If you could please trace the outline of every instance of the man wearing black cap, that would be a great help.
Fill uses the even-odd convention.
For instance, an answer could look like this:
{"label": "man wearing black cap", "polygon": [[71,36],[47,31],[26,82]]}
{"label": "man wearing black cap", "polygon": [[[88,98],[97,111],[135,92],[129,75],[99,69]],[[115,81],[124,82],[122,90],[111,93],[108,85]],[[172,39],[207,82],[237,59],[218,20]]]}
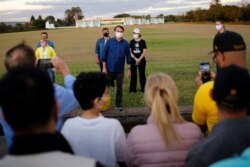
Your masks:
{"label": "man wearing black cap", "polygon": [[[246,69],[246,45],[241,35],[237,33],[229,31],[216,35],[213,44],[213,49],[212,53],[214,54],[213,61],[218,65],[219,69],[233,64]],[[197,125],[201,126],[205,132],[207,128],[207,133],[210,134],[213,127],[218,121],[216,102],[210,97],[210,93],[213,88],[214,81],[210,81],[206,83],[202,84],[201,76],[196,77],[196,84],[201,85],[197,91],[195,95],[193,108],[192,119]]]}
{"label": "man wearing black cap", "polygon": [[238,155],[246,148],[250,146],[250,135],[249,131],[250,127],[250,119],[247,115],[247,107],[250,101],[250,77],[249,72],[245,69],[235,65],[231,65],[226,67],[219,70],[215,80],[214,87],[211,93],[211,96],[216,103],[218,110],[219,123],[215,125],[209,137],[200,143],[188,153],[186,161],[187,162],[186,166],[189,167],[204,166],[208,166],[213,163],[219,160]]}

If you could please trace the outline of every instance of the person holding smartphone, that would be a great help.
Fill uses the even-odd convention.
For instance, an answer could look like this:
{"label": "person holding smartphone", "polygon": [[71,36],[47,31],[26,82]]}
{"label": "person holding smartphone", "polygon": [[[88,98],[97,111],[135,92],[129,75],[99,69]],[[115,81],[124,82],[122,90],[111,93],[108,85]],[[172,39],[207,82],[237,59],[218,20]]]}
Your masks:
{"label": "person holding smartphone", "polygon": [[139,72],[139,77],[141,88],[141,92],[144,92],[144,90],[146,79],[145,69],[146,67],[146,61],[145,57],[147,49],[146,41],[141,38],[141,32],[139,28],[135,28],[133,31],[133,38],[135,38],[130,41],[130,45],[131,57],[132,57],[131,62],[131,76],[129,92],[131,93],[135,93],[136,92],[137,82],[137,68]]}
{"label": "person holding smartphone", "polygon": [[[218,110],[216,106],[216,102],[212,99],[211,94],[212,89],[213,91],[215,74],[211,72],[211,81],[204,83],[202,80],[202,73],[201,70],[196,78],[196,85],[199,86],[194,98],[194,102],[192,115],[192,119],[196,124],[200,126],[203,131],[207,134],[210,134],[215,124],[217,124],[219,119],[218,116]],[[246,45],[244,40],[241,35],[235,32],[230,31],[226,31],[226,32],[216,35],[213,41],[213,50],[214,51],[210,52],[214,54],[213,58],[212,58],[214,62],[218,67],[220,71],[220,69],[230,65],[236,65],[243,68],[246,68]]]}
{"label": "person holding smartphone", "polygon": [[56,53],[54,49],[50,46],[48,45],[48,41],[45,39],[41,39],[40,41],[41,47],[37,48],[35,55],[37,59],[37,63],[38,67],[42,68],[46,70],[48,70],[47,71],[49,75],[53,82],[54,80],[55,82],[55,76],[53,70],[52,71],[53,66],[51,62],[49,61],[54,57],[56,57]]}

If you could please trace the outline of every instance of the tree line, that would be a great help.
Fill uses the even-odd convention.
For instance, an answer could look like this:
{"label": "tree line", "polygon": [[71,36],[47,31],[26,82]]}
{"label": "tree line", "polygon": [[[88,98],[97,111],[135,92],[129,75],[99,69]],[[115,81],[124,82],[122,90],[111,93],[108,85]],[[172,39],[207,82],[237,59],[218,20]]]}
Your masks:
{"label": "tree line", "polygon": [[[219,19],[220,20],[227,22],[247,23],[246,22],[250,23],[250,4],[242,4],[242,6],[231,5],[227,5],[223,6],[220,2],[220,0],[213,0],[211,4],[210,5],[209,9],[204,9],[198,8],[194,10],[187,11],[186,13],[179,15],[169,15],[163,16],[165,15],[161,14],[155,17],[164,17],[165,22],[213,22]],[[149,15],[145,15],[139,16],[131,15],[126,13],[122,13],[122,14],[115,15],[114,18],[124,18],[129,17],[140,18],[144,18],[148,19],[152,17]]]}
{"label": "tree line", "polygon": [[[198,8],[194,10],[187,11],[187,12],[181,15],[169,15],[163,16],[165,15],[161,14],[156,17],[164,17],[165,22],[213,22],[218,19],[228,22],[246,23],[250,23],[250,4],[242,4],[241,6],[231,5],[222,5],[220,0],[212,0],[209,9],[204,9]],[[55,27],[68,26],[75,26],[75,19],[83,19],[84,17],[83,13],[80,7],[74,7],[67,9],[64,13],[64,19],[55,19],[54,16],[48,16],[43,19],[40,14],[37,19],[32,15],[29,22],[22,24],[19,23],[14,26],[10,25],[6,25],[5,23],[0,23],[0,33],[10,32],[25,31],[44,29],[45,28],[45,24],[48,20],[50,23],[54,23]],[[150,14],[141,16],[135,15],[131,15],[126,13],[122,13],[114,16],[114,18],[123,18],[127,17],[140,18],[144,18],[149,19],[151,18]]]}
{"label": "tree line", "polygon": [[175,21],[194,22],[213,22],[217,20],[222,20],[226,22],[238,22],[236,23],[243,22],[250,22],[250,4],[242,4],[242,6],[230,5],[224,5],[226,6],[221,5],[220,0],[219,2],[218,0],[213,3],[211,3],[209,9],[204,9],[198,8],[194,10],[191,10],[182,15],[172,15],[164,16],[165,22],[171,21]]}
{"label": "tree line", "polygon": [[65,15],[64,19],[55,19],[55,17],[50,15],[46,17],[43,19],[41,15],[40,15],[36,18],[32,15],[29,22],[23,23],[25,24],[18,23],[14,26],[9,24],[6,24],[2,22],[0,24],[0,33],[13,32],[27,31],[34,30],[44,29],[45,28],[45,24],[48,20],[50,23],[54,23],[55,27],[70,26],[74,26],[75,24],[75,20],[84,18],[84,16],[80,7],[73,7],[71,8],[66,10],[64,14]]}

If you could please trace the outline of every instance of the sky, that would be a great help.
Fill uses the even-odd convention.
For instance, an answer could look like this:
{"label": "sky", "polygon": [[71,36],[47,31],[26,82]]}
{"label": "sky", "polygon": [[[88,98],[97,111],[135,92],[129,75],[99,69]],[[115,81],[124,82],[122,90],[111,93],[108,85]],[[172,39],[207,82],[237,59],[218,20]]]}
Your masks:
{"label": "sky", "polygon": [[[162,14],[167,15],[172,14],[174,15],[179,14],[183,14],[187,11],[196,9],[197,8],[208,9],[209,5],[213,0],[0,0],[0,22],[21,21],[29,21],[31,16],[34,15],[36,19],[40,15],[44,18],[47,16],[51,15],[56,18],[63,19],[64,17],[64,12],[72,7],[79,7],[81,8],[86,19],[105,18],[113,18],[116,14],[127,13],[133,15],[147,15],[149,14],[153,17]],[[243,1],[243,3],[250,3],[250,0],[221,0],[222,5],[241,5]]]}

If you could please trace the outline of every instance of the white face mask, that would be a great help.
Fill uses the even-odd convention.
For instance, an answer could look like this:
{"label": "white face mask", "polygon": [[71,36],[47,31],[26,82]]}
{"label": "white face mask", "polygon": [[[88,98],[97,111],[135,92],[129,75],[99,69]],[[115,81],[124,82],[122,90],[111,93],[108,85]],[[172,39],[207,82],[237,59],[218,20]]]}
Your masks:
{"label": "white face mask", "polygon": [[222,29],[222,25],[218,24],[220,25],[216,25],[216,30],[219,31]]}
{"label": "white face mask", "polygon": [[134,39],[138,39],[139,38],[139,34],[133,34],[133,37]]}
{"label": "white face mask", "polygon": [[115,34],[116,38],[122,38],[123,37],[123,33],[119,32],[116,32]]}

